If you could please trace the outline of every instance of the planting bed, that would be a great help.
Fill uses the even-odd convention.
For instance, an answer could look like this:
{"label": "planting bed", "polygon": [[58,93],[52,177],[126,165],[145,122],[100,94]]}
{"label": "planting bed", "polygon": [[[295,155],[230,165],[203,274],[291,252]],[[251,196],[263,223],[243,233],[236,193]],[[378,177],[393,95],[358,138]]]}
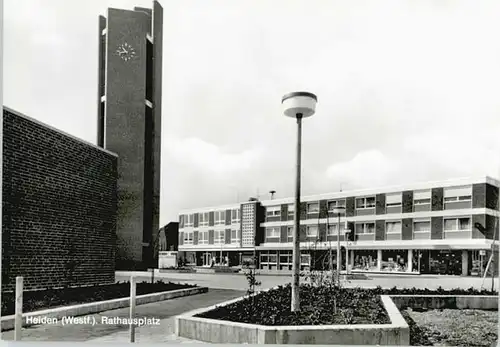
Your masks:
{"label": "planting bed", "polygon": [[[130,282],[119,283],[108,285],[58,289],[51,289],[35,291],[25,291],[23,294],[23,313],[64,306],[81,304],[101,301],[128,297],[130,294]],[[145,282],[137,283],[136,294],[139,295],[170,291],[195,287],[195,285],[191,285],[168,282],[157,281],[156,283]],[[2,299],[1,315],[5,316],[14,314],[15,306],[15,292],[2,293],[1,301]]]}
{"label": "planting bed", "polygon": [[[473,288],[446,290],[440,288],[436,290],[420,289],[399,289],[395,287],[391,289],[383,289],[379,287],[374,289],[352,288],[338,288],[326,286],[303,285],[301,291],[301,311],[295,313],[290,311],[291,301],[291,285],[281,286],[276,289],[260,293],[254,297],[250,297],[223,307],[217,307],[213,310],[196,315],[195,317],[206,318],[244,323],[273,326],[286,325],[291,326],[304,325],[389,324],[389,319],[380,299],[380,295],[495,295],[498,293],[485,290],[480,291]],[[337,304],[337,312],[333,309]]]}
{"label": "planting bed", "polygon": [[[282,325],[290,326],[307,325],[366,324],[389,324],[390,320],[385,310],[379,295],[374,295],[369,291],[363,290],[337,289],[333,287],[318,287],[306,285],[302,287],[300,299],[301,303],[301,312],[291,312],[291,285],[281,286],[276,289],[260,293],[254,297],[249,297],[237,302],[222,307],[218,307],[213,310],[196,315],[195,317],[223,320],[244,323],[275,326]],[[335,312],[334,306],[337,306],[337,312]]]}
{"label": "planting bed", "polygon": [[410,344],[413,346],[462,346],[466,347],[473,346],[492,346],[497,339],[498,317],[498,311],[466,310],[447,309],[439,310],[432,310],[421,312],[408,309],[401,311],[410,328]]}

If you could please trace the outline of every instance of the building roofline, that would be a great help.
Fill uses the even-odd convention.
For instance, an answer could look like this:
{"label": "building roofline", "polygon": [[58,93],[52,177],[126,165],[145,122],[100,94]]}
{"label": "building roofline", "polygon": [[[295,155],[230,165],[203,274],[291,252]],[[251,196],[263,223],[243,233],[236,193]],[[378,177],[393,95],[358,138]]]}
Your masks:
{"label": "building roofline", "polygon": [[[500,181],[489,176],[481,176],[479,177],[472,177],[456,178],[447,180],[420,182],[409,184],[354,190],[318,194],[314,195],[305,195],[301,197],[301,202],[335,199],[351,197],[359,197],[384,193],[396,193],[408,190],[425,190],[440,187],[449,187],[482,183],[487,183],[500,188]],[[243,203],[248,203],[251,201],[247,201],[237,204],[225,205],[181,210],[178,215],[186,214],[236,208]],[[264,206],[270,206],[282,204],[294,203],[294,197],[286,197],[288,198],[260,200],[260,203]]]}
{"label": "building roofline", "polygon": [[70,138],[81,143],[92,147],[115,157],[118,157],[118,154],[115,153],[98,146],[92,143],[77,137],[61,130],[54,127],[22,113],[4,105],[3,109],[9,112],[27,120],[44,127]]}
{"label": "building roofline", "polygon": [[[480,176],[478,177],[465,177],[446,180],[419,182],[402,185],[397,185],[373,188],[362,189],[338,192],[334,192],[303,196],[300,201],[312,201],[330,199],[346,198],[351,196],[360,197],[369,195],[373,195],[385,193],[397,193],[408,190],[412,191],[423,190],[440,187],[444,188],[449,187],[482,183],[487,183],[500,188],[500,181],[497,180],[488,176]],[[271,200],[269,199],[261,201],[262,206],[270,206],[280,204],[291,203],[295,200],[292,196],[288,198],[276,199]]]}
{"label": "building roofline", "polygon": [[208,206],[197,208],[187,209],[183,209],[179,211],[179,215],[195,213],[199,213],[223,210],[232,209],[238,209],[243,204],[248,204],[260,202],[261,201],[244,201],[236,203],[214,206]]}

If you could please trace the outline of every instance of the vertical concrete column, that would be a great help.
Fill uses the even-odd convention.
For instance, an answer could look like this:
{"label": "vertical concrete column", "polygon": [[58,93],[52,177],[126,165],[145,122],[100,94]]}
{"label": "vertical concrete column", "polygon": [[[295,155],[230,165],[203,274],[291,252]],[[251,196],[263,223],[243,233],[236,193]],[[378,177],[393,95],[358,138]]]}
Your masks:
{"label": "vertical concrete column", "polygon": [[381,271],[382,255],[382,250],[377,250],[377,271]]}
{"label": "vertical concrete column", "polygon": [[355,258],[354,250],[351,250],[349,251],[350,255],[350,264],[351,272],[354,267],[354,256]]}
{"label": "vertical concrete column", "polygon": [[468,261],[469,255],[468,250],[462,250],[462,276],[467,276],[468,274]]}
{"label": "vertical concrete column", "polygon": [[135,317],[136,305],[136,278],[133,276],[131,276],[130,281],[130,293],[129,316],[130,320],[129,327],[129,332],[130,342],[135,342],[135,325],[133,321]]}
{"label": "vertical concrete column", "polygon": [[22,331],[23,297],[24,288],[23,283],[23,277],[21,276],[16,277],[15,298],[15,322],[14,341],[20,341],[21,339]]}
{"label": "vertical concrete column", "polygon": [[408,263],[407,268],[407,272],[411,273],[412,271],[413,273],[413,251],[414,250],[410,249],[408,251],[408,257],[407,261]]}

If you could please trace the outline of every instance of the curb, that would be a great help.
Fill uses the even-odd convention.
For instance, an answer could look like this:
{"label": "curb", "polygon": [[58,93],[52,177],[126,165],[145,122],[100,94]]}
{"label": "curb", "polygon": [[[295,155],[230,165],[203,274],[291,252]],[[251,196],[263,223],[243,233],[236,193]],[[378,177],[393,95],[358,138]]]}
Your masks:
{"label": "curb", "polygon": [[[117,309],[129,307],[130,303],[130,297],[126,297],[116,299],[76,305],[59,307],[45,310],[23,313],[23,327],[41,324],[35,323],[27,322],[27,318],[33,318],[37,317],[42,318],[51,318],[60,319],[67,316],[79,316],[97,313]],[[140,295],[136,297],[136,305],[141,305],[161,301],[208,292],[208,287],[195,287],[197,288],[178,289],[178,290]],[[1,317],[1,331],[12,330],[15,324],[15,315]]]}
{"label": "curb", "polygon": [[[244,296],[204,308],[193,310],[175,317],[175,335],[185,339],[201,341],[207,343],[271,344],[312,344],[317,344],[325,345],[331,343],[338,345],[362,345],[374,343],[378,345],[398,345],[405,346],[409,344],[409,327],[399,310],[390,297],[382,294],[381,298],[383,305],[390,320],[388,324],[325,325],[285,326],[269,326],[220,320],[212,318],[194,317],[198,314],[206,312],[238,302],[249,297]],[[277,287],[259,291],[251,296],[254,296]]]}

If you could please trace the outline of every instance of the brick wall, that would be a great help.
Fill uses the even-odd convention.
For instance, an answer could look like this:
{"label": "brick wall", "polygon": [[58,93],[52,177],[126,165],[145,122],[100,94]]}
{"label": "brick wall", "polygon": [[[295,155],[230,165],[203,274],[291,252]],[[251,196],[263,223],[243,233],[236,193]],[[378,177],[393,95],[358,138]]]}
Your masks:
{"label": "brick wall", "polygon": [[[68,285],[72,286],[110,283],[114,283],[115,259],[117,195],[116,191],[117,173],[117,157],[102,150],[54,130],[31,119],[4,108],[3,113],[3,176],[2,291],[14,289],[16,275],[25,277],[25,289],[35,289]],[[74,266],[74,271],[67,270]]]}

